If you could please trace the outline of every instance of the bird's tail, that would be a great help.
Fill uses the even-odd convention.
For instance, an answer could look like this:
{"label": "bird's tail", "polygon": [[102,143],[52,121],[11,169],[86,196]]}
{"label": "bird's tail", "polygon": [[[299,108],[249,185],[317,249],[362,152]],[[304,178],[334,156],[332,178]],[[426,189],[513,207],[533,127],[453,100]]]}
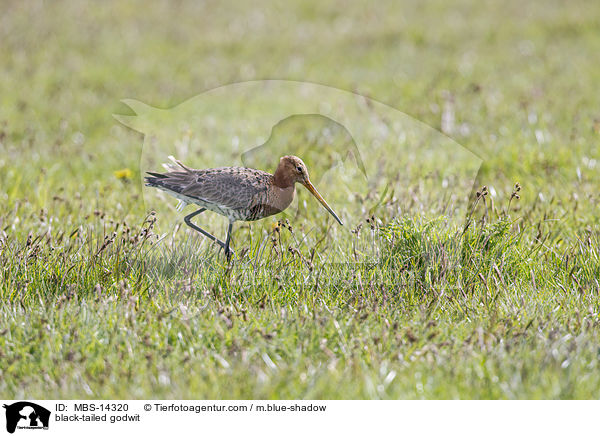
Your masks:
{"label": "bird's tail", "polygon": [[168,171],[165,173],[147,172],[147,176],[144,178],[146,186],[160,189],[178,198],[179,202],[176,208],[180,212],[188,203],[178,195],[189,183],[189,178],[193,176],[193,170],[172,156],[169,156],[169,159],[172,163],[162,165]]}
{"label": "bird's tail", "polygon": [[146,186],[155,187],[162,187],[163,185],[162,181],[163,183],[168,177],[168,175],[166,174],[157,173],[153,172],[147,172],[148,175],[144,177],[145,184]]}
{"label": "bird's tail", "polygon": [[174,156],[170,155],[169,154],[168,159],[172,162],[163,164],[163,166],[166,170],[171,172],[176,171],[183,169],[185,172],[189,173],[193,172],[193,170],[185,165],[180,161],[175,158]]}

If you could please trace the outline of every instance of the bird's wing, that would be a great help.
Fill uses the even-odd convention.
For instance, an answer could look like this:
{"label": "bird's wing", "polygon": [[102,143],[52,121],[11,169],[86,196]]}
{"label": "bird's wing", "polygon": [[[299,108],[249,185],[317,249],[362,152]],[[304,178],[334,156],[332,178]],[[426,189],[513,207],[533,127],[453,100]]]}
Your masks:
{"label": "bird's wing", "polygon": [[154,186],[183,195],[191,199],[195,199],[232,209],[246,209],[251,207],[257,196],[266,191],[272,179],[272,175],[259,170],[235,167],[226,167],[202,170],[180,171],[173,171],[163,174],[150,174],[154,177],[147,178],[147,182],[150,186]]}

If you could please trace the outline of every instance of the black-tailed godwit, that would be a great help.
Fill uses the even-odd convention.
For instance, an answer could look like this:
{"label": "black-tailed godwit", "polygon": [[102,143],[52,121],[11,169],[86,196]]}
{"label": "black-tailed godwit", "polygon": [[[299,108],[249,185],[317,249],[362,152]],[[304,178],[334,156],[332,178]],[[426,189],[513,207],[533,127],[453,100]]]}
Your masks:
{"label": "black-tailed godwit", "polygon": [[[229,259],[233,251],[229,249],[233,223],[237,221],[255,221],[276,214],[286,209],[295,197],[295,183],[301,183],[311,192],[336,220],[340,225],[344,224],[311,183],[306,166],[302,160],[295,156],[282,156],[274,175],[260,170],[241,167],[224,167],[198,170],[190,168],[171,157],[178,167],[171,166],[166,174],[148,172],[149,176],[145,178],[146,186],[155,187],[164,191],[180,200],[178,210],[189,204],[197,204],[200,208],[183,219],[187,225],[219,244]],[[193,223],[190,220],[206,210],[210,210],[228,218],[229,224],[225,243]]]}

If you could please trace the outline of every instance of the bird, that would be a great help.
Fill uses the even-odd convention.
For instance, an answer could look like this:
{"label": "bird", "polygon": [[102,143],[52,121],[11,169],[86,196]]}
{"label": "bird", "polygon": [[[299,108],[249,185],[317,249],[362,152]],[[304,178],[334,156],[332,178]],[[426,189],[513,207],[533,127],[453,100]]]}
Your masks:
{"label": "bird", "polygon": [[[257,169],[235,166],[204,169],[192,169],[170,155],[171,165],[166,165],[167,173],[147,172],[144,185],[162,190],[180,200],[177,209],[181,210],[189,204],[198,205],[199,209],[183,218],[187,225],[220,245],[224,250],[225,255],[229,261],[233,253],[230,246],[233,223],[237,221],[256,221],[281,212],[292,203],[296,193],[295,184],[300,183],[317,199],[342,227],[343,222],[311,183],[307,167],[298,156],[288,155],[280,158],[277,168],[273,174]],[[210,210],[227,218],[229,222],[225,243],[195,224],[190,220],[206,210]]]}

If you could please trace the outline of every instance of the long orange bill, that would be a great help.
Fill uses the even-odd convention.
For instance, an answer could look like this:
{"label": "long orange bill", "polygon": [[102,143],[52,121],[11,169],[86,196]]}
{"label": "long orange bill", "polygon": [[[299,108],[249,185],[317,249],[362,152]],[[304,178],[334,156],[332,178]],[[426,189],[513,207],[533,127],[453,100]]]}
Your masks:
{"label": "long orange bill", "polygon": [[302,184],[311,192],[328,211],[337,221],[340,225],[343,225],[343,223],[339,217],[337,215],[331,208],[319,193],[316,189],[310,182],[309,180]]}

